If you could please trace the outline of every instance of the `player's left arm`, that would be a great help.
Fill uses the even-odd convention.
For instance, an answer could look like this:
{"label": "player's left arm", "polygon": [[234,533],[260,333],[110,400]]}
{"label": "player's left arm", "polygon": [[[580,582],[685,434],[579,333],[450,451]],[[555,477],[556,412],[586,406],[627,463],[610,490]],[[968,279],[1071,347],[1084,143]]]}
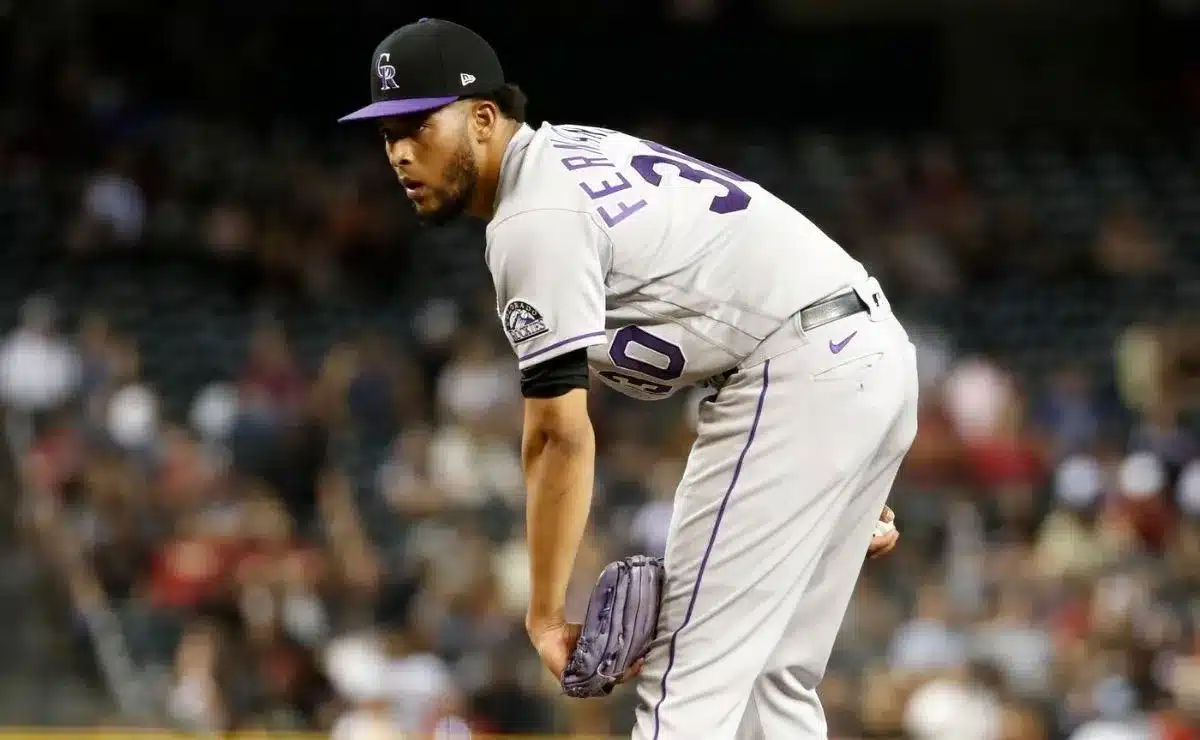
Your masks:
{"label": "player's left arm", "polygon": [[600,257],[603,237],[586,214],[564,211],[534,211],[510,218],[489,232],[488,262],[496,285],[499,315],[519,361],[524,409],[522,460],[527,492],[526,521],[531,573],[531,591],[526,622],[530,635],[550,670],[560,672],[572,647],[572,630],[565,623],[564,610],[567,587],[590,510],[595,464],[595,439],[588,411],[586,347],[604,342],[604,288]]}

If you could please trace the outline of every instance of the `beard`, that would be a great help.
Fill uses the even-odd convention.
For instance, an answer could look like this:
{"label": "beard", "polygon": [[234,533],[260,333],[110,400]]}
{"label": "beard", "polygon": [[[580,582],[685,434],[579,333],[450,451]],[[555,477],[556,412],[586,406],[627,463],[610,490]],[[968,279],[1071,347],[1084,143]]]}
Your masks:
{"label": "beard", "polygon": [[442,179],[445,185],[434,191],[434,202],[431,209],[423,211],[418,209],[417,214],[420,220],[429,225],[441,225],[456,219],[466,211],[477,185],[478,175],[477,164],[474,153],[464,135],[459,147],[444,169]]}

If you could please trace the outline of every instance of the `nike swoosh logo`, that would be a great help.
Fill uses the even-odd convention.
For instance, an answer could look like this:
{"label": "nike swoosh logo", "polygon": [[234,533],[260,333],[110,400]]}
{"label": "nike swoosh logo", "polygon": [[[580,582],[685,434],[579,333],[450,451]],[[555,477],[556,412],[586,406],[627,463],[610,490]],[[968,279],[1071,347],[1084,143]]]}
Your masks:
{"label": "nike swoosh logo", "polygon": [[839,354],[856,335],[857,330],[836,344],[831,339],[829,342],[829,350],[834,354]]}

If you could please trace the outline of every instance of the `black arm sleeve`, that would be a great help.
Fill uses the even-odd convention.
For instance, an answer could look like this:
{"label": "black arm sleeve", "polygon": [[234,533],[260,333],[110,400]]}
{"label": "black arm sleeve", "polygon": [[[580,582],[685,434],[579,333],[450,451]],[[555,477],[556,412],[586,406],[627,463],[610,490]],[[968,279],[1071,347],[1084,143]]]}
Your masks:
{"label": "black arm sleeve", "polygon": [[588,369],[585,349],[578,349],[538,364],[521,372],[521,392],[525,398],[554,398],[565,394],[574,388],[588,388]]}

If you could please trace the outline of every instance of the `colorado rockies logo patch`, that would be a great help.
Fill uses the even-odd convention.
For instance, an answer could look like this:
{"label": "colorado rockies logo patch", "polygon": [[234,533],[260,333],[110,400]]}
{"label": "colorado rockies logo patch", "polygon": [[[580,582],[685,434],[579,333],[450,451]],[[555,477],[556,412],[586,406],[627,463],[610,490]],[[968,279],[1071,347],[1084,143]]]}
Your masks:
{"label": "colorado rockies logo patch", "polygon": [[520,300],[513,300],[508,303],[504,311],[503,324],[512,344],[515,345],[542,335],[548,333],[550,329],[538,310],[528,303]]}

